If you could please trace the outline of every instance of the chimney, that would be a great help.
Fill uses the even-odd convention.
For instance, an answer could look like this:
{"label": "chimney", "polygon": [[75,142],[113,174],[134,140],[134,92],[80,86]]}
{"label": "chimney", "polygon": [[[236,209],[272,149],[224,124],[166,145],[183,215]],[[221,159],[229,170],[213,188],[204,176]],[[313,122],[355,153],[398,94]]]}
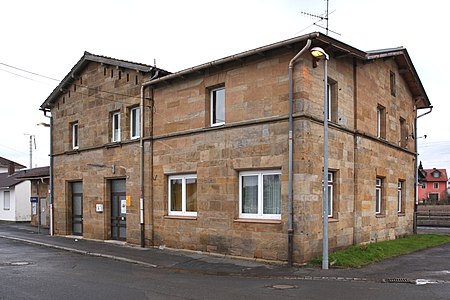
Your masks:
{"label": "chimney", "polygon": [[11,174],[15,173],[15,164],[12,162],[10,162],[8,166],[8,175],[13,175]]}

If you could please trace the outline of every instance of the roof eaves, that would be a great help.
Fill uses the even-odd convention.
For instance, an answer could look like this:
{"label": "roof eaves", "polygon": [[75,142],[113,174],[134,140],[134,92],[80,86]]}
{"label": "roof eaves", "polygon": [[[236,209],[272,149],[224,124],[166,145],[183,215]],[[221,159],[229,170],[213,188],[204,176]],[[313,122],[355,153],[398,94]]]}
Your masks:
{"label": "roof eaves", "polygon": [[170,72],[148,65],[113,58],[94,54],[85,51],[84,54],[76,64],[72,68],[70,71],[52,92],[47,98],[41,106],[41,110],[50,109],[53,101],[59,97],[65,90],[78,76],[89,62],[95,62],[103,64],[111,65],[127,69],[134,70],[141,72],[147,73],[154,69],[158,69],[166,73],[170,73]]}

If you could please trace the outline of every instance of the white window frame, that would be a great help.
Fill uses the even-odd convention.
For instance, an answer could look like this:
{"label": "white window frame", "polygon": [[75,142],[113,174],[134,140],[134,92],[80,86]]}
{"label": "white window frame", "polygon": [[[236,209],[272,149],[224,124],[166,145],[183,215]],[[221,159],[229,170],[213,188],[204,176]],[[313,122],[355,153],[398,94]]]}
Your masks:
{"label": "white window frame", "polygon": [[[186,175],[177,175],[169,176],[168,179],[168,215],[171,216],[180,216],[197,217],[198,205],[198,197],[197,200],[197,211],[194,212],[190,211],[186,211],[186,180],[189,179],[195,179],[197,185],[197,175],[195,174],[188,174]],[[171,189],[171,184],[172,180],[179,180],[181,179],[182,181],[182,210],[180,211],[173,211],[171,208]]]}
{"label": "white window frame", "polygon": [[[263,199],[263,180],[264,176],[271,175],[276,175],[280,176],[280,184],[281,182],[281,171],[277,170],[269,170],[265,171],[248,171],[240,172],[239,177],[239,218],[248,219],[262,219],[277,220],[281,220],[281,185],[280,188],[280,214],[264,214],[263,211],[264,206]],[[250,213],[243,213],[242,210],[243,209],[242,204],[242,192],[243,184],[242,186],[243,178],[247,176],[258,176],[258,211],[256,214]]]}
{"label": "white window frame", "polygon": [[403,208],[402,205],[403,195],[402,197],[403,189],[403,181],[399,180],[398,182],[397,195],[397,212],[400,213],[401,213]]}
{"label": "white window frame", "polygon": [[121,139],[120,117],[120,112],[114,112],[116,113],[112,113],[112,142],[119,142]]}
{"label": "white window frame", "polygon": [[376,179],[376,192],[375,197],[376,203],[376,214],[381,214],[382,206],[382,189],[383,179],[378,177]]}
{"label": "white window frame", "polygon": [[3,210],[8,211],[11,209],[11,195],[10,191],[4,191],[3,194]]}
{"label": "white window frame", "polygon": [[439,189],[439,182],[434,182],[433,185],[434,190],[435,189]]}
{"label": "white window frame", "polygon": [[380,138],[381,138],[381,121],[382,109],[379,107],[377,107],[377,137]]}
{"label": "white window frame", "polygon": [[72,125],[72,148],[74,149],[78,149],[79,147],[79,127],[78,122],[74,122]]}
{"label": "white window frame", "polygon": [[[225,95],[225,87],[219,87],[221,88],[216,88],[211,90],[210,93],[210,122],[211,126],[219,126],[225,124],[225,105],[226,100]],[[216,120],[217,112],[217,106],[213,104],[216,98],[215,94],[216,95],[218,91],[223,91],[223,106],[222,104],[221,108],[223,111],[223,118],[224,120],[218,121]]]}
{"label": "white window frame", "polygon": [[331,123],[332,115],[332,84],[328,83],[327,84],[327,88],[328,108],[328,121],[330,121]]}
{"label": "white window frame", "polygon": [[328,217],[333,217],[334,209],[333,205],[334,201],[334,172],[329,172],[328,175],[328,190],[327,188],[328,194]]}
{"label": "white window frame", "polygon": [[130,109],[130,137],[131,139],[135,139],[140,137],[140,107],[135,107]]}

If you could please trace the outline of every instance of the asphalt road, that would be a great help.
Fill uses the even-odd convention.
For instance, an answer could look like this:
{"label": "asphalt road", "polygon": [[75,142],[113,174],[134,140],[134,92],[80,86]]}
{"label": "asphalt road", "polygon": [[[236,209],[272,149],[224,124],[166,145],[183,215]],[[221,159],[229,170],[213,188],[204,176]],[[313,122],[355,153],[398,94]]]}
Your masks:
{"label": "asphalt road", "polygon": [[384,283],[373,281],[339,280],[308,280],[284,277],[268,278],[208,275],[146,267],[141,265],[118,261],[105,258],[78,254],[6,239],[0,239],[0,299],[109,299],[428,299],[449,299],[450,291],[450,282],[431,283],[422,285],[407,283]]}

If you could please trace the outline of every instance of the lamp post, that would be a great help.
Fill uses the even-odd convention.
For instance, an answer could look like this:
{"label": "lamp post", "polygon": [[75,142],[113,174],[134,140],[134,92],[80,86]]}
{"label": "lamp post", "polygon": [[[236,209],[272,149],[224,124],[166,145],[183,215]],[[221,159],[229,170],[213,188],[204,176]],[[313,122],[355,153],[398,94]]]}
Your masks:
{"label": "lamp post", "polygon": [[315,60],[324,60],[324,127],[324,131],[323,170],[323,181],[322,202],[323,236],[322,263],[322,269],[328,269],[329,260],[328,257],[328,108],[328,84],[327,79],[328,75],[327,62],[329,60],[329,56],[322,48],[318,47],[313,47],[310,51]]}
{"label": "lamp post", "polygon": [[50,160],[49,177],[50,175],[49,184],[49,212],[50,224],[49,233],[52,237],[54,234],[54,226],[53,205],[53,197],[54,199],[53,190],[53,142],[52,138],[53,130],[53,121],[52,116],[48,116],[47,113],[48,111],[44,110],[44,116],[48,118],[49,118],[49,123],[42,122],[36,125],[46,127],[50,129]]}

